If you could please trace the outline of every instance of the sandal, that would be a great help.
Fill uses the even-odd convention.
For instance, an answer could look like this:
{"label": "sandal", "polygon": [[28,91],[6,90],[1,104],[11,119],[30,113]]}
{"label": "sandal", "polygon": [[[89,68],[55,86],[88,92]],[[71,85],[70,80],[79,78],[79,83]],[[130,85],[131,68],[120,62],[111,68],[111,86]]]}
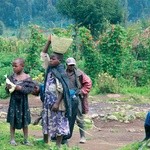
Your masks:
{"label": "sandal", "polygon": [[14,146],[17,146],[17,143],[13,140],[9,142],[11,143],[10,144]]}

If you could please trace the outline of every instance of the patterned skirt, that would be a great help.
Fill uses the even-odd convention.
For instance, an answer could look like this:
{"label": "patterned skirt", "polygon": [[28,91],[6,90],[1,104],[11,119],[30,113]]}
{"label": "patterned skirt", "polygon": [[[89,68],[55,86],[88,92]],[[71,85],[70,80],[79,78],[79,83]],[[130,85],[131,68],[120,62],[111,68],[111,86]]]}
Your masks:
{"label": "patterned skirt", "polygon": [[55,111],[50,111],[50,109],[46,109],[46,107],[43,111],[42,118],[42,124],[43,130],[43,134],[49,134],[50,137],[54,137],[62,135],[65,136],[63,135],[68,135],[70,132],[69,127],[69,123],[68,119],[65,115],[65,112],[60,111],[54,112]]}

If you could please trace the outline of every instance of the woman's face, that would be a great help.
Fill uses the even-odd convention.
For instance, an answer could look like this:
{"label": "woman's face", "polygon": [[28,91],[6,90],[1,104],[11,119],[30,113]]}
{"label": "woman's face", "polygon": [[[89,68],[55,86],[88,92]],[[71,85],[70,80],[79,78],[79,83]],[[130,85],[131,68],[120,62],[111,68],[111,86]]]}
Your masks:
{"label": "woman's face", "polygon": [[49,65],[52,66],[58,66],[56,65],[60,64],[60,61],[57,56],[53,55],[51,57],[50,55],[50,60]]}

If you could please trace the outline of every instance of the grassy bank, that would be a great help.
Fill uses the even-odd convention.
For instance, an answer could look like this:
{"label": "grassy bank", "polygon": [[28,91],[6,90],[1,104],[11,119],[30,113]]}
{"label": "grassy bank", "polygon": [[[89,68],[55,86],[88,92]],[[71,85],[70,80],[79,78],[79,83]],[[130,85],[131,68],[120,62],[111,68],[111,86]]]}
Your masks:
{"label": "grassy bank", "polygon": [[[23,140],[23,135],[22,130],[16,130],[15,138],[18,145],[17,146],[13,146],[9,144],[10,139],[9,124],[6,123],[1,121],[0,124],[0,149],[3,150],[50,150],[48,149],[54,150],[58,150],[58,148],[53,144],[55,143],[44,144],[43,140],[41,139],[35,139],[37,138],[30,136],[29,138],[30,143],[31,141],[32,146],[26,146],[22,144]],[[36,126],[30,125],[29,127],[31,131],[36,133],[37,130],[41,130],[41,127],[40,126]],[[61,149],[62,150],[78,150],[80,149],[75,147],[71,148],[68,148],[67,146],[63,145]]]}

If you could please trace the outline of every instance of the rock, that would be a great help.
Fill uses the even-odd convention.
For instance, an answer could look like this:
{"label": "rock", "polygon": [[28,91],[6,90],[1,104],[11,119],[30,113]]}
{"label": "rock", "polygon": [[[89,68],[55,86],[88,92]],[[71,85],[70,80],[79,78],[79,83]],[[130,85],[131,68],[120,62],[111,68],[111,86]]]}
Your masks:
{"label": "rock", "polygon": [[128,132],[132,132],[132,133],[137,131],[133,128],[134,129],[128,129]]}
{"label": "rock", "polygon": [[120,94],[107,94],[107,97],[112,98],[119,98],[120,96]]}
{"label": "rock", "polygon": [[106,117],[108,118],[106,119],[118,121],[118,118],[116,116],[112,115]]}
{"label": "rock", "polygon": [[134,108],[130,105],[126,105],[125,108],[128,110]]}
{"label": "rock", "polygon": [[96,114],[92,114],[91,117],[93,119],[98,117],[100,115]]}
{"label": "rock", "polygon": [[0,112],[0,118],[6,118],[7,114],[6,112]]}
{"label": "rock", "polygon": [[110,107],[106,107],[106,110],[111,110],[111,108]]}
{"label": "rock", "polygon": [[100,117],[104,117],[106,115],[102,114],[99,114]]}
{"label": "rock", "polygon": [[124,123],[126,123],[126,124],[131,122],[127,121],[129,120],[125,120]]}

